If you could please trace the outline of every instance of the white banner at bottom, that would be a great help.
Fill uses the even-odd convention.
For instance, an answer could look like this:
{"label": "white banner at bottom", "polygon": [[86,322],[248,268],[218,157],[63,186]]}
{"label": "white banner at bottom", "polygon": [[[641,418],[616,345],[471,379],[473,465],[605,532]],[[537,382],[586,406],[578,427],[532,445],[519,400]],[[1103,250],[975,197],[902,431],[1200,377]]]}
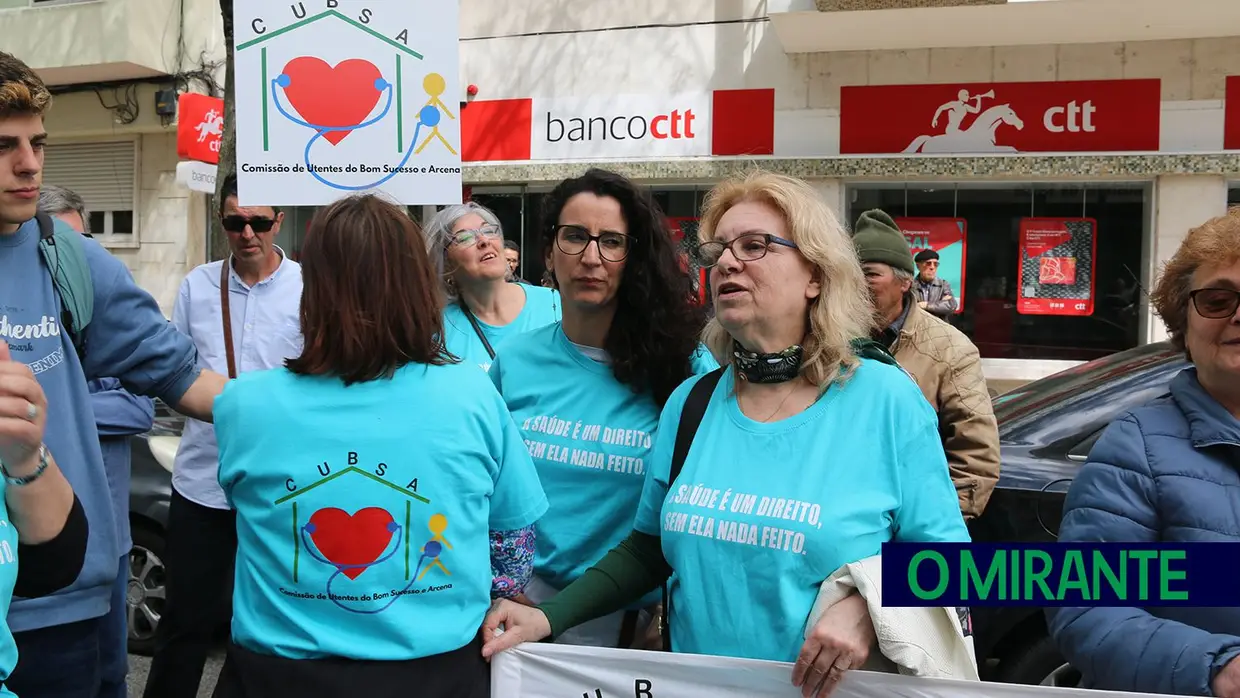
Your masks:
{"label": "white banner at bottom", "polygon": [[[492,658],[492,697],[503,698],[800,698],[800,690],[791,685],[792,664],[721,657],[560,645],[527,643]],[[1129,693],[926,678],[852,670],[846,673],[831,698],[1168,698],[1144,693]]]}

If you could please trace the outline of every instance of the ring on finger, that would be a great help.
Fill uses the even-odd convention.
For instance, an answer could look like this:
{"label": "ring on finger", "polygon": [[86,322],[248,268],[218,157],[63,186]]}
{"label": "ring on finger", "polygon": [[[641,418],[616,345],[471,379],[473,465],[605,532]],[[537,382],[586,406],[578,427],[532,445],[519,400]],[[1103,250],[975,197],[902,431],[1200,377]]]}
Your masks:
{"label": "ring on finger", "polygon": [[32,422],[36,421],[39,414],[39,410],[38,406],[33,403],[27,403],[26,420]]}

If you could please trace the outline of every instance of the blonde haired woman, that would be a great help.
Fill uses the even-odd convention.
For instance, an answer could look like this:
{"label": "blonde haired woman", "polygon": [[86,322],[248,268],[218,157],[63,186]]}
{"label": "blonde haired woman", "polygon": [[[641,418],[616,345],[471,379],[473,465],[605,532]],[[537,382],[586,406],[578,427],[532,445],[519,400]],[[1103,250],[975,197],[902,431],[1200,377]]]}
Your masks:
{"label": "blonde haired woman", "polygon": [[[913,381],[889,358],[858,357],[856,339],[868,336],[873,316],[864,279],[851,241],[832,213],[805,182],[760,171],[720,183],[707,198],[700,228],[699,262],[710,270],[716,315],[706,330],[707,343],[724,369],[685,382],[673,393],[662,413],[636,523],[632,535],[554,599],[534,609],[502,601],[484,622],[484,656],[525,641],[538,640],[619,608],[667,581],[671,651],[797,662],[792,681],[807,695],[830,693],[845,670],[864,664],[876,638],[863,598],[854,596],[829,608],[806,640],[803,630],[822,581],[842,565],[876,555],[884,541],[954,542],[968,540],[937,429],[935,415]],[[676,441],[683,414],[688,427],[700,420],[687,452]],[[683,461],[677,477],[672,475],[674,459]]]}

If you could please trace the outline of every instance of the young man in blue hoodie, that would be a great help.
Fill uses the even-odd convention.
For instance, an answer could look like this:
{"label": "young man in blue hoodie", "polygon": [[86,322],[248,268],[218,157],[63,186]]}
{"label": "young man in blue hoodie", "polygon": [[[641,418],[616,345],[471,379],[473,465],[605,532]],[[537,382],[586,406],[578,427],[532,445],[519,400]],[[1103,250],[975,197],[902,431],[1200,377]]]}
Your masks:
{"label": "young man in blue hoodie", "polygon": [[[88,386],[113,507],[118,545],[121,552],[111,598],[111,610],[97,625],[100,647],[100,687],[97,698],[125,698],[127,691],[128,654],[127,649],[128,632],[126,599],[130,571],[128,561],[132,543],[129,513],[131,470],[130,437],[151,430],[154,420],[154,406],[151,398],[130,394],[116,378],[108,377],[89,381]],[[89,219],[85,203],[77,192],[44,182],[40,191],[39,208],[49,215],[62,221],[75,231],[90,238]]]}
{"label": "young man in blue hoodie", "polygon": [[85,564],[76,582],[62,592],[40,599],[14,599],[7,620],[18,644],[19,666],[3,683],[4,688],[26,698],[94,698],[99,695],[101,669],[98,625],[107,614],[122,552],[86,380],[114,376],[132,393],[160,398],[189,416],[210,422],[213,401],[227,379],[198,367],[193,344],[167,321],[152,297],[136,285],[125,266],[90,238],[79,241],[90,273],[94,304],[93,317],[78,339],[82,355],[63,324],[62,306],[49,268],[40,252],[40,229],[35,217],[42,177],[44,146],[48,139],[42,119],[52,99],[45,85],[26,64],[0,51],[0,335],[9,345],[14,359],[30,365],[48,399],[47,431],[44,439],[82,503],[91,529]]}

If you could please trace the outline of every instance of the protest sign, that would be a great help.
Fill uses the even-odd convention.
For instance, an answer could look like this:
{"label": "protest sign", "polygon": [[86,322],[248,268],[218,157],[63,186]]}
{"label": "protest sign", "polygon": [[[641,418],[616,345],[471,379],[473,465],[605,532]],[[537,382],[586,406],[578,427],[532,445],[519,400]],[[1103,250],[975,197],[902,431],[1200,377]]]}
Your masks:
{"label": "protest sign", "polygon": [[[527,643],[501,653],[492,659],[492,696],[511,698],[800,698],[801,690],[791,685],[792,665],[785,663],[696,655],[545,644]],[[853,670],[846,673],[831,698],[1156,698],[1153,694],[1117,692],[928,678]]]}

